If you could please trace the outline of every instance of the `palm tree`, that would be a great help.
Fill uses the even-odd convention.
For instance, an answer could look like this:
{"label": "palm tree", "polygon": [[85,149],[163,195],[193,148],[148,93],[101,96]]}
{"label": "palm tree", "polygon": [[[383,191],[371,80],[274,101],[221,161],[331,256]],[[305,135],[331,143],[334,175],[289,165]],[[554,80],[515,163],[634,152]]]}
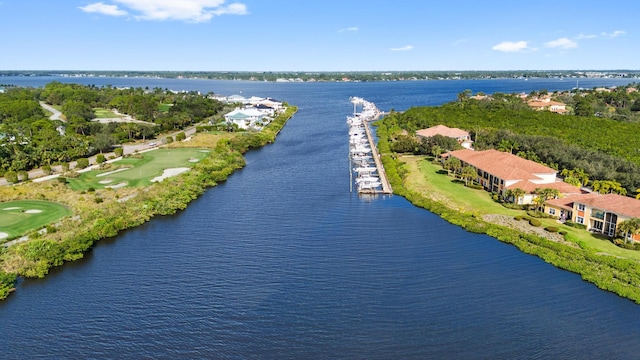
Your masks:
{"label": "palm tree", "polygon": [[512,188],[514,189],[509,189],[505,192],[505,196],[507,199],[512,198],[513,198],[513,203],[515,204],[519,204],[520,202],[520,198],[526,194],[526,193],[523,189],[519,188]]}
{"label": "palm tree", "polygon": [[459,159],[450,156],[444,161],[443,166],[448,172],[452,172],[455,174],[461,167],[461,163]]}
{"label": "palm tree", "polygon": [[633,218],[622,222],[617,226],[617,230],[618,236],[623,238],[626,241],[632,239],[633,235],[640,233],[640,219],[636,218]]}
{"label": "palm tree", "polygon": [[436,160],[439,160],[439,156],[442,154],[443,150],[439,145],[434,145],[431,150],[432,154],[434,155]]}
{"label": "palm tree", "polygon": [[559,197],[560,193],[557,189],[547,188],[543,188],[541,189],[539,188],[534,191],[537,195],[537,196],[534,200],[538,210],[541,210],[546,200],[553,199]]}
{"label": "palm tree", "polygon": [[465,182],[465,186],[468,185],[468,181],[473,179],[477,177],[477,173],[475,168],[471,166],[466,166],[461,169],[460,174],[460,178],[464,180]]}

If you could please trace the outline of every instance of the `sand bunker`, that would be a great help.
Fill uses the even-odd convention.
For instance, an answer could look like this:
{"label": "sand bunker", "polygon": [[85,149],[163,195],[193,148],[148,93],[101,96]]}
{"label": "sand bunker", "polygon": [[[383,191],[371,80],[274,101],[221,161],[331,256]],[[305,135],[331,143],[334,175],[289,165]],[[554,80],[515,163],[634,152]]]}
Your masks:
{"label": "sand bunker", "polygon": [[194,163],[199,162],[199,160],[197,159],[189,159],[189,162]]}
{"label": "sand bunker", "polygon": [[209,153],[211,151],[207,150],[199,150],[199,152],[205,153]]}
{"label": "sand bunker", "polygon": [[113,174],[119,172],[131,169],[129,168],[121,168],[116,170],[104,173],[102,173],[95,176],[97,177],[101,177]]}
{"label": "sand bunker", "polygon": [[112,179],[105,179],[107,180],[102,180],[98,182],[101,184],[108,184],[112,182],[114,180]]}
{"label": "sand bunker", "polygon": [[33,209],[28,209],[30,210],[26,210],[25,213],[30,214],[34,214],[43,212],[41,211],[43,210]]}
{"label": "sand bunker", "polygon": [[8,234],[3,232],[0,232],[0,239],[3,239],[8,237]]}
{"label": "sand bunker", "polygon": [[21,208],[18,207],[9,207],[7,208],[2,209],[4,210],[16,210]]}
{"label": "sand bunker", "polygon": [[190,168],[172,168],[166,169],[164,170],[162,175],[151,179],[151,182],[156,182],[164,180],[166,178],[177,175],[190,170]]}
{"label": "sand bunker", "polygon": [[104,187],[106,188],[116,189],[118,188],[125,187],[127,184],[127,182],[122,182],[114,185],[106,186]]}

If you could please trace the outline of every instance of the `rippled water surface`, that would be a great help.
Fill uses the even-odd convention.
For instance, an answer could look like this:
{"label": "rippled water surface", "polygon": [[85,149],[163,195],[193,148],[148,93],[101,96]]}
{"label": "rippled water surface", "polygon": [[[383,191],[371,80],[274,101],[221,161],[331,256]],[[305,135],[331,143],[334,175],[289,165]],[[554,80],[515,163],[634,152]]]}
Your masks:
{"label": "rippled water surface", "polygon": [[[562,271],[487,236],[468,233],[397,197],[363,198],[349,192],[345,116],[352,110],[348,96],[360,96],[375,102],[382,110],[403,110],[413,105],[431,105],[453,100],[462,89],[487,92],[567,89],[574,85],[556,80],[517,80],[374,83],[290,84],[190,80],[114,79],[72,79],[86,83],[143,86],[233,94],[270,96],[298,105],[300,109],[283,130],[275,143],[247,154],[247,166],[173,216],[160,218],[100,243],[83,260],[55,269],[47,279],[20,281],[17,292],[0,305],[0,358],[228,358],[235,359],[394,358],[473,359],[516,358],[636,358],[640,352],[640,307],[582,281],[578,275]],[[40,86],[52,78],[0,78],[0,82]]]}

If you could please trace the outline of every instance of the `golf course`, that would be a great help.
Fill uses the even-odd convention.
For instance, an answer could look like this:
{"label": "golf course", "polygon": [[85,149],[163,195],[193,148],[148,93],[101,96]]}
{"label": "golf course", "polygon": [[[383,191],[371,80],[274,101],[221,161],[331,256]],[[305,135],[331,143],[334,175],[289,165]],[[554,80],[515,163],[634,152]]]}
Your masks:
{"label": "golf course", "polygon": [[62,218],[72,214],[71,210],[64,206],[58,203],[44,201],[30,200],[21,200],[0,203],[0,242],[20,236],[30,231],[42,228]]}

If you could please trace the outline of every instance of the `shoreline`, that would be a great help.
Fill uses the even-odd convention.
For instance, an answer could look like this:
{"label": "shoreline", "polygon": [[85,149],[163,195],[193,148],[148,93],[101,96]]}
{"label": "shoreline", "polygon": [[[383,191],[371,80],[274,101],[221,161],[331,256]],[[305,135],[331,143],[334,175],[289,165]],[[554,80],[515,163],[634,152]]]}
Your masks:
{"label": "shoreline", "polygon": [[[146,187],[121,189],[122,193],[111,190],[112,197],[99,204],[90,204],[82,199],[83,195],[56,183],[45,185],[35,183],[29,188],[22,187],[19,194],[0,190],[2,201],[12,200],[40,193],[42,186],[60,186],[60,192],[47,200],[59,202],[72,208],[75,215],[62,220],[60,228],[51,234],[43,234],[20,244],[5,249],[0,262],[0,300],[7,298],[15,289],[17,278],[44,278],[51,268],[82,258],[98,240],[118,235],[121,231],[142,225],[156,216],[171,215],[186,208],[189,203],[220,182],[224,181],[233,173],[247,164],[242,154],[253,148],[258,148],[274,142],[277,135],[297,111],[297,107],[288,105],[286,111],[275,119],[260,132],[254,133],[237,133],[234,137],[217,141],[212,147],[209,156],[193,166],[191,170]],[[72,196],[80,200],[74,208],[64,196]]]}

